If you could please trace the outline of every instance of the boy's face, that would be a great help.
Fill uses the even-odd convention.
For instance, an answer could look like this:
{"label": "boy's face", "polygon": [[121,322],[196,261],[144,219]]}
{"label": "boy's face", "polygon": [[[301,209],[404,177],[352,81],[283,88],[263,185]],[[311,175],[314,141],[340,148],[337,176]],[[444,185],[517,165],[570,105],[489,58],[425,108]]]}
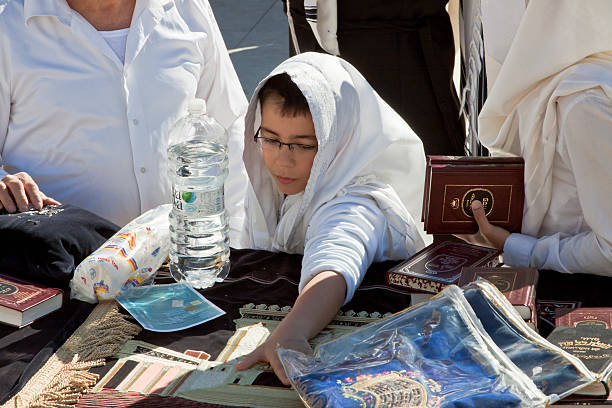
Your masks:
{"label": "boy's face", "polygon": [[[280,97],[270,96],[265,100],[261,109],[262,113],[262,121],[259,133],[259,142],[262,148],[263,159],[267,168],[275,180],[281,192],[288,195],[292,195],[304,191],[310,175],[310,171],[315,157],[318,144],[315,133],[314,124],[310,114],[293,116],[285,116],[281,115],[282,101]],[[285,143],[280,148],[278,142]],[[285,144],[292,144],[291,149]]]}

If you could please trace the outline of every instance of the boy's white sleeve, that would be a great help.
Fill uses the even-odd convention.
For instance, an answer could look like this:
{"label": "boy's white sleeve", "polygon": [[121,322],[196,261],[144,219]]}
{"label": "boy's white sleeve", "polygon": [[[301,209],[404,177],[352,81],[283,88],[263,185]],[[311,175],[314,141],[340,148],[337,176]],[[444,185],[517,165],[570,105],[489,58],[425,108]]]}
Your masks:
{"label": "boy's white sleeve", "polygon": [[373,201],[363,197],[351,197],[347,200],[346,196],[339,200],[333,200],[320,208],[312,218],[307,233],[299,288],[300,292],[309,281],[317,274],[323,271],[334,271],[341,274],[345,279],[347,286],[345,304],[352,298],[356,289],[362,281],[368,268],[386,246],[387,239],[386,232],[386,220],[383,213]]}

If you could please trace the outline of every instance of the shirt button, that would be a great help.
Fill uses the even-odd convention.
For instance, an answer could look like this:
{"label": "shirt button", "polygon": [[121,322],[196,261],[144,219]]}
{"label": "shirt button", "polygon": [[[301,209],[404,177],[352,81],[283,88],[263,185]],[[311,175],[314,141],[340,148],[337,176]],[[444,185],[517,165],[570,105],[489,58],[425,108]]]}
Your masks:
{"label": "shirt button", "polygon": [[141,173],[144,173],[148,170],[144,167],[141,167],[140,170]]}
{"label": "shirt button", "polygon": [[132,121],[135,126],[137,126],[139,123],[138,119],[133,119],[133,121]]}

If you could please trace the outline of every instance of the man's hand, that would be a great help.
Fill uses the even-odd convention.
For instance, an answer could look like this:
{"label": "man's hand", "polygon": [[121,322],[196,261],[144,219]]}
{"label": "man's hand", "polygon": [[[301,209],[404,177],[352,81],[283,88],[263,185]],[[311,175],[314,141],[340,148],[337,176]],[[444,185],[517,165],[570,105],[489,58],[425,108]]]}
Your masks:
{"label": "man's hand", "polygon": [[0,209],[6,209],[9,213],[13,213],[18,210],[22,212],[30,210],[30,205],[36,209],[41,209],[45,205],[60,205],[60,203],[52,198],[46,196],[38,187],[30,175],[24,172],[14,174],[5,176],[0,182]]}
{"label": "man's hand", "polygon": [[475,219],[479,227],[479,231],[475,234],[471,235],[465,234],[456,234],[457,237],[469,243],[477,245],[490,247],[502,250],[506,240],[510,234],[510,232],[501,227],[492,225],[487,219],[481,202],[477,200],[472,202],[471,207]]}
{"label": "man's hand", "polygon": [[245,370],[251,367],[258,362],[268,362],[281,382],[286,385],[291,385],[276,351],[279,348],[290,349],[295,350],[308,355],[312,354],[312,349],[306,339],[288,336],[278,332],[278,327],[266,341],[249,354],[243,357],[243,359],[235,365],[236,369],[241,370]]}

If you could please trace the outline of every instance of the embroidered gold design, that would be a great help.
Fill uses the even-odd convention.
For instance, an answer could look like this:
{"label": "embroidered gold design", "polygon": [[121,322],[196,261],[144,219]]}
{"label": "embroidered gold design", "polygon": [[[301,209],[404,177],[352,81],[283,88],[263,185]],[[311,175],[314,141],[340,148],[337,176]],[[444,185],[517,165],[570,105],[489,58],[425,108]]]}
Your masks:
{"label": "embroidered gold design", "polygon": [[390,372],[390,373],[371,378],[357,381],[349,386],[345,386],[343,392],[345,397],[362,402],[365,406],[377,408],[421,408],[426,407],[427,399],[427,391],[423,385],[397,372]]}
{"label": "embroidered gold design", "polygon": [[463,196],[461,200],[462,206],[462,213],[468,217],[474,217],[471,209],[471,205],[474,200],[479,200],[482,204],[485,211],[485,215],[489,215],[493,209],[494,203],[494,196],[490,189],[482,188],[472,188],[466,192]]}

